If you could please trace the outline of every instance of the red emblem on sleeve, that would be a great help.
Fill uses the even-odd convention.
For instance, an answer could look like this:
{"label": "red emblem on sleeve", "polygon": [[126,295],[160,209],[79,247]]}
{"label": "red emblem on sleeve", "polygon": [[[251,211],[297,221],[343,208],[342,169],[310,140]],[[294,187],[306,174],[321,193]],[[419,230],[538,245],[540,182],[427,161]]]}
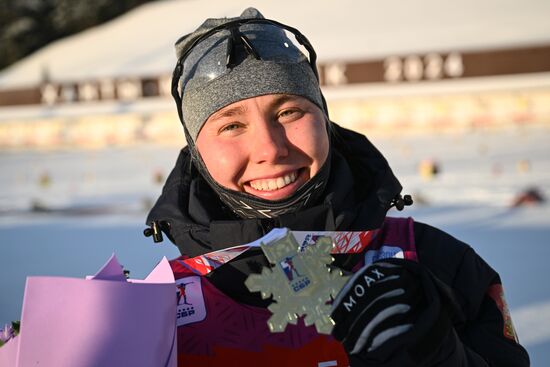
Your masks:
{"label": "red emblem on sleeve", "polygon": [[487,294],[494,300],[503,317],[504,325],[503,332],[504,336],[518,343],[517,335],[514,328],[509,310],[505,298],[503,288],[501,284],[494,284],[488,288]]}

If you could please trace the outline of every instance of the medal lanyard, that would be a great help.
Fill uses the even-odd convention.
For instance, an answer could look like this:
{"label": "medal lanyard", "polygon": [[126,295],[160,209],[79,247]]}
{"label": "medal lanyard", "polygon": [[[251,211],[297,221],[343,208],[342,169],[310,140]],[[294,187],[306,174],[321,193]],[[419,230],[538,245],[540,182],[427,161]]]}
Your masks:
{"label": "medal lanyard", "polygon": [[[309,246],[314,245],[318,238],[323,237],[330,237],[335,245],[331,254],[352,254],[362,252],[377,236],[379,229],[367,231],[290,231],[299,245],[298,252],[302,252]],[[259,248],[262,243],[267,244],[285,236],[288,230],[285,228],[276,228],[261,238],[248,244],[236,246],[212,252],[195,257],[182,260],[178,260],[181,264],[198,275],[206,275],[212,271],[227,263],[236,257],[253,248]]]}

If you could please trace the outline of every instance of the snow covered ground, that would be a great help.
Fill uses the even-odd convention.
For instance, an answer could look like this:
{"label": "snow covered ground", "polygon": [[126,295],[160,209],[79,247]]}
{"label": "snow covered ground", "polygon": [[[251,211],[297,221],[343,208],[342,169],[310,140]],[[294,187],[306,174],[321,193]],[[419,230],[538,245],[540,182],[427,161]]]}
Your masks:
{"label": "snow covered ground", "polygon": [[[142,235],[146,210],[160,192],[162,178],[168,174],[178,152],[178,147],[143,146],[138,148],[115,148],[93,151],[3,151],[0,155],[0,308],[0,324],[19,318],[26,275],[58,275],[78,277],[94,273],[114,251],[134,278],[143,278],[163,256],[176,257],[176,248],[167,242],[157,245]],[[413,207],[391,215],[408,215],[441,228],[470,244],[501,274],[514,321],[521,340],[530,352],[533,366],[550,366],[550,287],[547,272],[550,255],[550,204],[516,208],[509,207],[517,193],[529,187],[537,187],[544,196],[550,197],[550,129],[532,128],[496,132],[476,132],[454,136],[449,135],[376,137],[372,140],[385,154],[404,186],[404,192],[413,194],[417,202]],[[430,179],[419,174],[418,163],[429,159],[438,164],[440,173]]]}

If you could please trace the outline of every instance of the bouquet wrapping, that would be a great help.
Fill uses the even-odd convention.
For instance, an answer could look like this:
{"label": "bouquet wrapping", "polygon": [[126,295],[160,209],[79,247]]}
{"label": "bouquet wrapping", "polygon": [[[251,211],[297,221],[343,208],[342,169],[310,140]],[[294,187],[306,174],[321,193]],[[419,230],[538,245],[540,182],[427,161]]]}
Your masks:
{"label": "bouquet wrapping", "polygon": [[173,273],[165,257],[144,280],[127,279],[114,254],[96,275],[83,279],[41,276],[27,278],[22,310],[20,334],[0,348],[0,366],[54,366],[58,367],[125,366],[176,366],[176,291]]}

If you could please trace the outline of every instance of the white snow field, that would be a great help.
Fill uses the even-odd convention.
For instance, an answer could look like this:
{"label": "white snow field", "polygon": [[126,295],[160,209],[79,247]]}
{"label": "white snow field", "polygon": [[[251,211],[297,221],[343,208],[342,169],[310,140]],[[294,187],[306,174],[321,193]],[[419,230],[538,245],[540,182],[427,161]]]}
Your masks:
{"label": "white snow field", "polygon": [[[78,277],[94,273],[114,251],[134,278],[144,277],[163,256],[177,257],[177,249],[166,240],[158,246],[141,234],[147,208],[160,192],[161,186],[157,181],[168,174],[178,152],[178,147],[144,146],[140,147],[97,150],[49,151],[3,151],[0,158],[0,324],[19,318],[26,275],[60,275]],[[404,186],[404,192],[413,194],[418,203],[402,212],[391,211],[391,215],[410,216],[439,227],[473,246],[501,275],[516,328],[522,341],[530,352],[534,366],[547,366],[550,362],[550,287],[547,262],[550,257],[550,207],[547,203],[517,208],[509,207],[516,194],[528,187],[537,187],[544,196],[550,196],[550,148],[547,142],[550,137],[549,129],[531,128],[522,130],[413,137],[376,137],[372,140],[385,154]],[[441,172],[430,179],[420,176],[418,164],[428,158],[438,163]]]}

